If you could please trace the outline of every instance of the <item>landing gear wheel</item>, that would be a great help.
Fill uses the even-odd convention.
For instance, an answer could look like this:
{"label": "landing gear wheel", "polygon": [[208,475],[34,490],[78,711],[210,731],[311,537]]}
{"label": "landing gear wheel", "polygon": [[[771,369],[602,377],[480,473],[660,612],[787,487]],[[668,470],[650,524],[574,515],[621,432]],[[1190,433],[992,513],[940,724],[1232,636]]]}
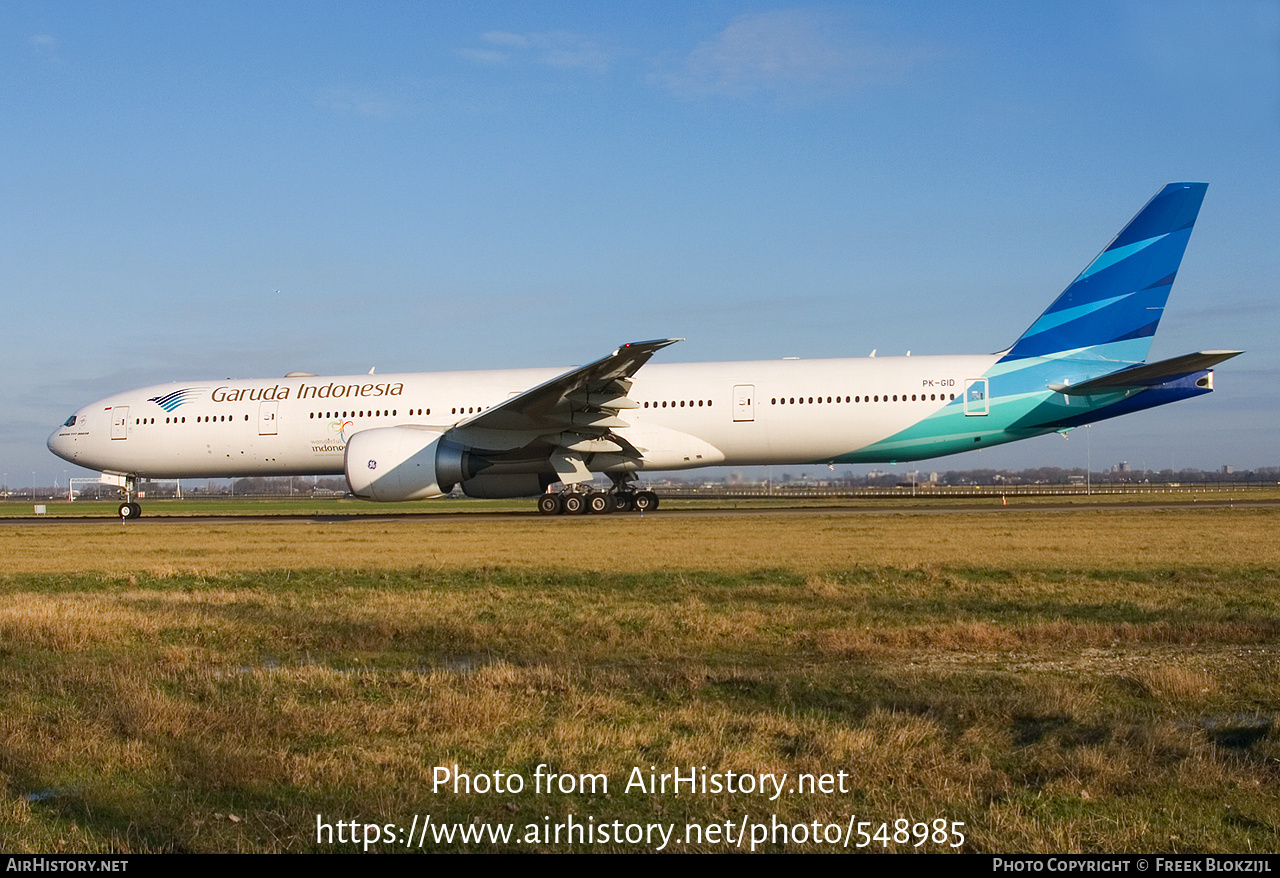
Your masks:
{"label": "landing gear wheel", "polygon": [[627,512],[634,510],[634,494],[628,493],[619,493],[614,495],[616,510],[620,512]]}
{"label": "landing gear wheel", "polygon": [[642,513],[656,511],[659,505],[659,498],[653,492],[647,491],[642,491],[634,495],[634,506],[635,510]]}
{"label": "landing gear wheel", "polygon": [[569,493],[564,495],[563,504],[563,509],[565,514],[573,515],[582,514],[586,508],[586,500],[583,494],[577,493]]}
{"label": "landing gear wheel", "polygon": [[594,492],[588,495],[587,503],[589,512],[593,514],[607,514],[613,512],[618,507],[612,494],[600,492]]}
{"label": "landing gear wheel", "polygon": [[563,513],[564,509],[561,495],[557,494],[544,494],[539,499],[537,504],[539,512],[545,515],[557,515]]}
{"label": "landing gear wheel", "polygon": [[121,519],[133,519],[138,518],[141,514],[140,504],[133,502],[129,502],[120,504],[118,512]]}

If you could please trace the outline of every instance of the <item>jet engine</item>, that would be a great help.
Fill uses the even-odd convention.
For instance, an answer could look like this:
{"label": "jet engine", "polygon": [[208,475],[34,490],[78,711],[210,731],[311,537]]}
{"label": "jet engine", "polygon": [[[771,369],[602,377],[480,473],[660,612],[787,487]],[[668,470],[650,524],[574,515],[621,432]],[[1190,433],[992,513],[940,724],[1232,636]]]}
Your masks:
{"label": "jet engine", "polygon": [[443,496],[451,491],[455,485],[474,477],[488,463],[457,444],[448,441],[440,430],[408,425],[364,430],[352,435],[346,445],[344,462],[346,478],[352,494],[363,499],[385,502],[424,499]]}

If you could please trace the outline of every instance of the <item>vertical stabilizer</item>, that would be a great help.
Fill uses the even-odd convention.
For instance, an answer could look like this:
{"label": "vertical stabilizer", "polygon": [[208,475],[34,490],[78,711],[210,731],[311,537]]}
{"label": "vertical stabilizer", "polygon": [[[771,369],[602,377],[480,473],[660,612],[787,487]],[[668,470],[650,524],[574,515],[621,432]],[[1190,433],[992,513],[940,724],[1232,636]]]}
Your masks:
{"label": "vertical stabilizer", "polygon": [[1163,187],[1006,353],[1002,361],[1033,357],[1048,357],[1069,352],[1073,358],[1110,360],[1134,364],[1145,360],[1207,188],[1206,183],[1172,183]]}

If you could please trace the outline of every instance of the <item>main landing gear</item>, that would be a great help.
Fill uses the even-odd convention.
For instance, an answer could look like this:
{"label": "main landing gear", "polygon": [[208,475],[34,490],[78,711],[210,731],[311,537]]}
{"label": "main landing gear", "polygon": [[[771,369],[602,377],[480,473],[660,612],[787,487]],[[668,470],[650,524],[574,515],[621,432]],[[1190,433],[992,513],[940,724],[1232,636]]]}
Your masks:
{"label": "main landing gear", "polygon": [[570,514],[607,514],[617,511],[651,512],[658,510],[659,496],[649,491],[637,492],[618,490],[614,491],[569,491],[541,495],[538,500],[538,511],[545,515]]}

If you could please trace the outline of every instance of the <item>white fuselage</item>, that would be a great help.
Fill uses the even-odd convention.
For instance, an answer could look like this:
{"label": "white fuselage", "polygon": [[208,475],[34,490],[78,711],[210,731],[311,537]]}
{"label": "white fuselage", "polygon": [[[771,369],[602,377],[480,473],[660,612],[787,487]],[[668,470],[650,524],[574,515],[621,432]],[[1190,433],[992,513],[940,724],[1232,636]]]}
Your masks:
{"label": "white fuselage", "polygon": [[[64,459],[98,471],[147,478],[174,478],[343,473],[346,439],[364,429],[419,424],[445,430],[565,371],[558,369],[509,370],[187,382],[161,385],[115,395],[85,407],[49,438],[49,449]],[[987,373],[1000,355],[761,361],[647,365],[636,374],[628,397],[640,407],[619,413],[627,425],[616,431],[644,453],[639,469],[677,469],[711,465],[798,464],[836,460],[894,435],[960,399],[966,380]]]}

